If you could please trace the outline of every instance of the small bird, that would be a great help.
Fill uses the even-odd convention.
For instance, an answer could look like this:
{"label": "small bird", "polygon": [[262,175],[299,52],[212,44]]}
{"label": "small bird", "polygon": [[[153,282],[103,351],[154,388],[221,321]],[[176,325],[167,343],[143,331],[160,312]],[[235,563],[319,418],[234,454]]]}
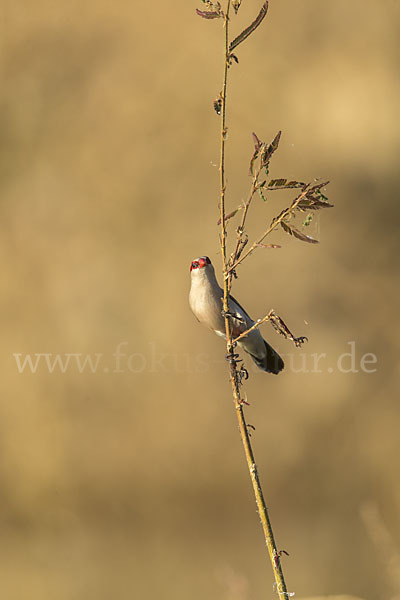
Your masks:
{"label": "small bird", "polygon": [[[208,257],[204,256],[192,261],[190,269],[191,273],[191,287],[189,297],[190,308],[200,323],[204,324],[220,336],[225,337],[225,321],[223,315],[223,291],[217,281],[213,265]],[[277,352],[264,340],[258,329],[255,329],[238,341],[238,345],[248,353],[259,368],[266,372],[277,374],[284,368],[284,362]],[[228,306],[231,317],[232,337],[237,337],[255,324],[255,323],[241,306],[233,297],[229,296]]]}

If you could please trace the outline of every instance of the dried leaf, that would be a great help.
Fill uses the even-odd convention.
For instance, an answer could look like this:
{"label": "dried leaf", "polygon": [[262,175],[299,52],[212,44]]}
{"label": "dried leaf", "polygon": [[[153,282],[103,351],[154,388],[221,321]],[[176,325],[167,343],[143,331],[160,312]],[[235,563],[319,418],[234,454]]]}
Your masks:
{"label": "dried leaf", "polygon": [[281,227],[282,227],[284,231],[302,241],[315,244],[316,243],[320,243],[315,239],[303,233],[291,225],[284,221],[281,221]]}
{"label": "dried leaf", "polygon": [[284,187],[287,181],[287,179],[283,178],[279,179],[275,179],[270,181],[268,185],[268,187]]}
{"label": "dried leaf", "polygon": [[222,16],[222,14],[218,11],[202,11],[198,9],[196,9],[196,13],[201,17],[206,19],[210,19],[221,18]]}
{"label": "dried leaf", "polygon": [[323,183],[315,185],[308,190],[306,196],[299,202],[298,207],[301,210],[318,210],[324,208],[329,208],[334,206],[328,202],[327,203],[328,198],[321,192],[321,188],[326,186],[330,182],[323,182]]}
{"label": "dried leaf", "polygon": [[267,146],[265,148],[262,155],[262,162],[264,167],[267,168],[271,157],[276,150],[277,150],[281,136],[282,131],[279,131],[271,143]]}
{"label": "dried leaf", "polygon": [[328,185],[329,183],[329,181],[326,181],[319,184],[316,184],[310,188],[310,192],[319,191],[324,187]]}
{"label": "dried leaf", "polygon": [[295,180],[289,181],[288,182],[286,178],[280,178],[282,179],[277,179],[271,180],[268,184],[268,189],[270,188],[276,190],[280,189],[284,189],[303,188],[305,184],[304,182],[294,181]]}
{"label": "dried leaf", "polygon": [[303,182],[301,182],[293,180],[291,181],[289,181],[286,185],[286,187],[291,188],[295,188],[304,187],[305,183]]}
{"label": "dried leaf", "polygon": [[328,202],[322,201],[318,198],[313,197],[309,198],[308,196],[299,202],[298,207],[301,210],[318,210],[324,208],[329,208],[334,206]]}
{"label": "dried leaf", "polygon": [[255,132],[252,132],[252,135],[255,146],[255,147],[258,151],[261,147],[263,143],[258,137]]}
{"label": "dried leaf", "polygon": [[[234,217],[242,207],[241,205],[240,207],[239,207],[230,213],[226,215],[225,216],[225,222],[226,222],[230,219]],[[221,225],[221,218],[220,218],[217,223],[217,225]]]}
{"label": "dried leaf", "polygon": [[268,10],[268,0],[264,2],[264,3],[258,15],[254,21],[246,28],[230,43],[229,50],[230,52],[248,37],[260,24],[266,15]]}
{"label": "dried leaf", "polygon": [[252,135],[254,143],[254,151],[250,161],[250,167],[249,172],[250,170],[250,175],[254,175],[254,163],[258,156],[261,148],[263,146],[263,142],[260,141],[257,135],[253,132]]}

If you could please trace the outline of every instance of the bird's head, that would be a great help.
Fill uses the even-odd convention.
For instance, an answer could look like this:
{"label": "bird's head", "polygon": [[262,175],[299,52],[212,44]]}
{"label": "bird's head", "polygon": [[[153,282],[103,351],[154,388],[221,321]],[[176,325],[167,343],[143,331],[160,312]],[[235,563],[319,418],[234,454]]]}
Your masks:
{"label": "bird's head", "polygon": [[204,257],[200,257],[193,260],[190,267],[190,271],[196,270],[200,270],[205,268],[209,265],[211,265],[211,261],[210,260],[207,256],[202,256]]}
{"label": "bird's head", "polygon": [[192,280],[200,281],[204,278],[211,279],[215,279],[215,274],[213,266],[210,260],[207,256],[203,256],[193,260],[190,267],[191,274]]}

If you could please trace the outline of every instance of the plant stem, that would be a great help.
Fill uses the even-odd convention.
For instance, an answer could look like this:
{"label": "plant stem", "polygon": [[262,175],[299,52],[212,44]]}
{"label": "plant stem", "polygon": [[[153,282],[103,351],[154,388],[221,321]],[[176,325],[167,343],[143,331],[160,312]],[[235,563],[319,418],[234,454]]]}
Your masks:
{"label": "plant stem", "polygon": [[[226,314],[228,311],[229,288],[226,276],[227,267],[226,254],[226,234],[225,211],[225,192],[226,188],[225,173],[225,149],[227,132],[226,125],[226,102],[227,90],[229,42],[229,17],[231,4],[231,0],[228,0],[224,21],[224,28],[225,32],[224,41],[224,59],[223,86],[221,94],[221,99],[222,103],[221,110],[220,156],[220,209],[221,231],[221,249],[224,280],[224,289],[223,308]],[[232,352],[231,328],[229,319],[225,316],[225,324],[228,353]]]}
{"label": "plant stem", "polygon": [[[252,448],[240,393],[240,382],[234,352],[234,345],[232,339],[231,323],[228,315],[229,303],[229,273],[226,256],[225,194],[226,190],[225,167],[225,150],[227,129],[226,124],[227,84],[229,61],[229,16],[231,5],[231,0],[227,0],[227,5],[225,14],[224,59],[223,84],[221,96],[222,103],[221,110],[220,178],[220,191],[221,249],[224,285],[223,307],[225,316],[225,326],[230,376],[235,408],[237,416],[240,434],[252,483],[254,494],[275,579],[277,591],[281,600],[287,600],[289,596],[280,562],[280,553],[277,549],[266,505],[264,498]],[[249,199],[250,201],[255,190],[252,188]],[[244,215],[245,220],[247,210]]]}

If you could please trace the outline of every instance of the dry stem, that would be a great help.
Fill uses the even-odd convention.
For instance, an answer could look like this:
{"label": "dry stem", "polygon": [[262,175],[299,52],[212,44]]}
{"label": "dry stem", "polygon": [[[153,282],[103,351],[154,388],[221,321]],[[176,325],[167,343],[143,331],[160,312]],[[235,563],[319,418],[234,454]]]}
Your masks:
{"label": "dry stem", "polygon": [[[223,307],[225,315],[225,325],[231,384],[240,433],[259,514],[273,570],[277,591],[281,600],[287,600],[288,594],[280,561],[281,554],[277,549],[266,505],[264,498],[246,423],[242,401],[240,395],[240,381],[237,369],[237,362],[232,337],[230,320],[228,314],[228,304],[231,273],[234,267],[256,247],[254,246],[240,259],[228,269],[226,255],[225,192],[226,188],[225,173],[225,149],[227,129],[226,124],[226,112],[227,82],[229,62],[229,19],[231,4],[231,0],[227,0],[226,10],[224,18],[225,35],[224,44],[224,59],[223,86],[221,96],[221,134],[220,157],[220,192],[221,246],[224,286]],[[249,205],[256,189],[256,180],[255,178],[242,218],[243,227]],[[241,235],[239,231],[236,249],[240,248]],[[259,244],[269,232],[267,231],[258,242]],[[254,328],[260,324],[256,323]],[[238,257],[234,254],[234,259]]]}

